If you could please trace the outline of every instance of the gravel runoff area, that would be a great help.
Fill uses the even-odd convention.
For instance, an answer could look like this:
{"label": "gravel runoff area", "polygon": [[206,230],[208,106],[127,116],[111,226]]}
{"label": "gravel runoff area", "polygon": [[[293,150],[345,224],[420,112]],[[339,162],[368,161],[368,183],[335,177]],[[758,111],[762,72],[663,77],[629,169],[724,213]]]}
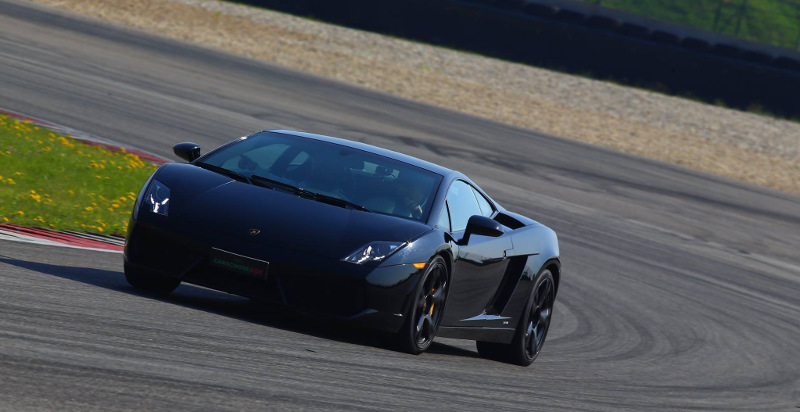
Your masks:
{"label": "gravel runoff area", "polygon": [[413,42],[309,20],[271,11],[215,0],[32,0],[37,2],[161,35],[230,52],[407,98],[556,135],[562,136],[789,192],[800,193],[800,123],[747,113],[633,88]]}

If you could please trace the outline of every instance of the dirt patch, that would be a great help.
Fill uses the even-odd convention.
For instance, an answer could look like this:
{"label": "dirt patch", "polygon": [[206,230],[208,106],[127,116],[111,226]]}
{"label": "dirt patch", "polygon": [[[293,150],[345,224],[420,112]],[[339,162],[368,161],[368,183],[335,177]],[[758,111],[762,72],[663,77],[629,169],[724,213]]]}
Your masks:
{"label": "dirt patch", "polygon": [[632,88],[412,42],[308,20],[280,13],[212,0],[33,0],[38,2],[165,36],[231,52],[408,98],[524,127],[591,143],[724,176],[735,178],[789,192],[800,193],[800,124],[718,107]]}

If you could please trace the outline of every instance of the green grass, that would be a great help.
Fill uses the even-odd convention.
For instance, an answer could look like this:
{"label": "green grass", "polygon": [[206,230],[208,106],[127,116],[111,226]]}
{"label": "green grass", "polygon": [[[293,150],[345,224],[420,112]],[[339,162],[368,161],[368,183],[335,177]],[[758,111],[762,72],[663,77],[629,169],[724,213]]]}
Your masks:
{"label": "green grass", "polygon": [[0,223],[9,223],[32,227],[125,235],[135,197],[144,182],[157,166],[143,161],[136,155],[116,152],[82,143],[31,124],[0,115]]}
{"label": "green grass", "polygon": [[798,50],[798,37],[800,33],[800,0],[579,0],[587,3],[598,4],[607,7],[645,16],[659,20],[667,21],[738,37],[748,40]]}

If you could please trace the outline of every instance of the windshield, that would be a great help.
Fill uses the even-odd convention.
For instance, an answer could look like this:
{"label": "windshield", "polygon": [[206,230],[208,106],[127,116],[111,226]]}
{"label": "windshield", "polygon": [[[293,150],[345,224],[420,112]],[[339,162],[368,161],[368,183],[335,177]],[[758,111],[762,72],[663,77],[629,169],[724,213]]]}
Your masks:
{"label": "windshield", "polygon": [[361,150],[308,138],[269,132],[261,132],[248,137],[211,154],[202,161],[209,169],[232,176],[244,176],[240,180],[275,188],[288,190],[301,195],[305,193],[318,194],[317,200],[334,198],[342,200],[341,205],[351,205],[359,209],[420,221],[427,221],[433,199],[442,177],[427,170],[402,162]]}

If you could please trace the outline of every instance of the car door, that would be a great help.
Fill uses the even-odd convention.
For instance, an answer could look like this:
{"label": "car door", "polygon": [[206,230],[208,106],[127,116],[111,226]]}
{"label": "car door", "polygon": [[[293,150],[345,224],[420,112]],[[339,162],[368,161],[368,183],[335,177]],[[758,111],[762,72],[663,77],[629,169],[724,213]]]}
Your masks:
{"label": "car door", "polygon": [[[469,326],[463,322],[481,315],[494,297],[501,282],[508,262],[505,257],[507,251],[513,248],[510,235],[506,234],[496,237],[490,237],[472,234],[466,245],[458,245],[452,275],[447,305],[442,324],[450,326]],[[447,228],[457,243],[463,238],[469,218],[474,215],[492,216],[494,208],[489,201],[468,183],[461,180],[454,180],[447,192],[445,207],[442,212],[447,218],[441,216],[439,225]],[[443,226],[449,223],[449,227]]]}

